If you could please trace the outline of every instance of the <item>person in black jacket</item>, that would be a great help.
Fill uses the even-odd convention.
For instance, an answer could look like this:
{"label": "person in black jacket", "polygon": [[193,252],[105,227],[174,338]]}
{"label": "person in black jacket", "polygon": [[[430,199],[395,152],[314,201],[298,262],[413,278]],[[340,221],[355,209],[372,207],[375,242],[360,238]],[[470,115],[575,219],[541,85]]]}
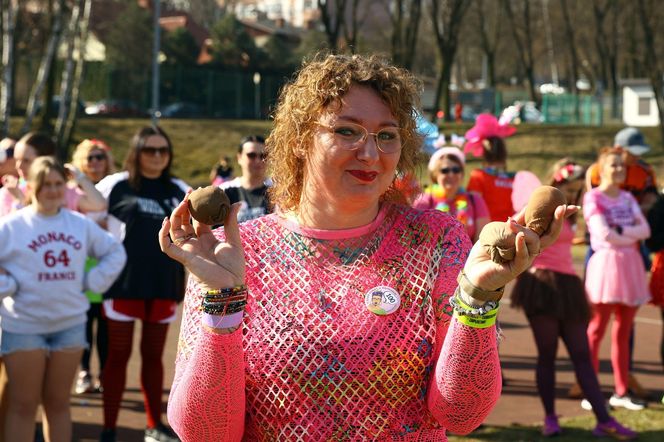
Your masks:
{"label": "person in black jacket", "polygon": [[104,428],[101,441],[115,441],[115,431],[120,404],[126,381],[126,367],[131,354],[135,319],[142,320],[141,353],[141,381],[147,417],[146,441],[176,441],[176,437],[161,421],[163,381],[163,368],[162,357],[169,324],[176,319],[177,304],[184,296],[184,267],[161,252],[156,236],[164,220],[185,196],[189,186],[171,175],[170,170],[173,158],[173,147],[166,133],[160,127],[144,127],[134,136],[124,163],[125,171],[108,176],[98,183],[97,188],[109,201],[108,229],[122,240],[128,258],[126,266],[116,281],[104,295],[103,307],[108,323],[108,356],[103,372]]}

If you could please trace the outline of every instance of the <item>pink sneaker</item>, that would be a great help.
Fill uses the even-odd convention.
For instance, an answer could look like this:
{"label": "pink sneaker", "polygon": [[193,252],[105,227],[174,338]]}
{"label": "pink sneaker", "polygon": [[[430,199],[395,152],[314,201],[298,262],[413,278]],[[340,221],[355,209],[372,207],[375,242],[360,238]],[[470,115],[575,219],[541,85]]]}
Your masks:
{"label": "pink sneaker", "polygon": [[618,440],[632,440],[638,437],[638,433],[628,428],[623,426],[619,423],[612,417],[609,421],[602,423],[598,423],[594,430],[592,432],[593,435],[599,437],[611,437]]}
{"label": "pink sneaker", "polygon": [[545,416],[544,425],[542,429],[542,435],[545,437],[550,437],[558,435],[561,433],[561,429],[559,425],[557,417],[555,414]]}

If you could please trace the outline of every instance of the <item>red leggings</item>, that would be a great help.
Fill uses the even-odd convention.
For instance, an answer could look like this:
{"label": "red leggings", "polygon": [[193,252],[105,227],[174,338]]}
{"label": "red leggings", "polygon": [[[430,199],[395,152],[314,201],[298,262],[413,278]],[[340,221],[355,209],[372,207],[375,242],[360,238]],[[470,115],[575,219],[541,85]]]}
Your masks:
{"label": "red leggings", "polygon": [[622,304],[593,304],[593,315],[588,325],[587,332],[593,365],[596,372],[599,372],[599,352],[600,344],[612,313],[615,314],[614,322],[611,333],[611,359],[616,393],[621,396],[627,394],[628,390],[629,364],[629,339],[636,312],[638,307],[629,306]]}
{"label": "red leggings", "polygon": [[[108,355],[103,372],[103,386],[104,428],[115,428],[120,405],[126,382],[126,370],[132,349],[134,322],[123,322],[108,319]],[[140,348],[141,356],[141,386],[144,398],[148,428],[153,428],[161,422],[163,378],[163,368],[162,357],[169,324],[143,322]]]}

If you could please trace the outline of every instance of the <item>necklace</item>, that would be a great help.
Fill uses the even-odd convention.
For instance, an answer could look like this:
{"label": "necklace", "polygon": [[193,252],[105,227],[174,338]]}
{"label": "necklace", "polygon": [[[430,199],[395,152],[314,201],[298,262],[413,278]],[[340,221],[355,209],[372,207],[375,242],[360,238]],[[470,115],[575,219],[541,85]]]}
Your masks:
{"label": "necklace", "polygon": [[432,197],[435,209],[449,214],[465,225],[473,225],[473,220],[468,213],[468,196],[462,187],[459,189],[453,200],[447,198],[443,187],[437,184],[435,184],[426,190]]}

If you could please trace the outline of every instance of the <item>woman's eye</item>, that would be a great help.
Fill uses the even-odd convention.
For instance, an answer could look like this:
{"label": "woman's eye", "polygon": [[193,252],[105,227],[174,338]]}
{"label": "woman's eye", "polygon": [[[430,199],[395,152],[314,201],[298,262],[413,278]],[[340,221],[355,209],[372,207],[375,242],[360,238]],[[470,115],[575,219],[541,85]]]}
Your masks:
{"label": "woman's eye", "polygon": [[345,137],[354,137],[358,135],[358,130],[350,127],[338,127],[334,129],[334,133]]}

